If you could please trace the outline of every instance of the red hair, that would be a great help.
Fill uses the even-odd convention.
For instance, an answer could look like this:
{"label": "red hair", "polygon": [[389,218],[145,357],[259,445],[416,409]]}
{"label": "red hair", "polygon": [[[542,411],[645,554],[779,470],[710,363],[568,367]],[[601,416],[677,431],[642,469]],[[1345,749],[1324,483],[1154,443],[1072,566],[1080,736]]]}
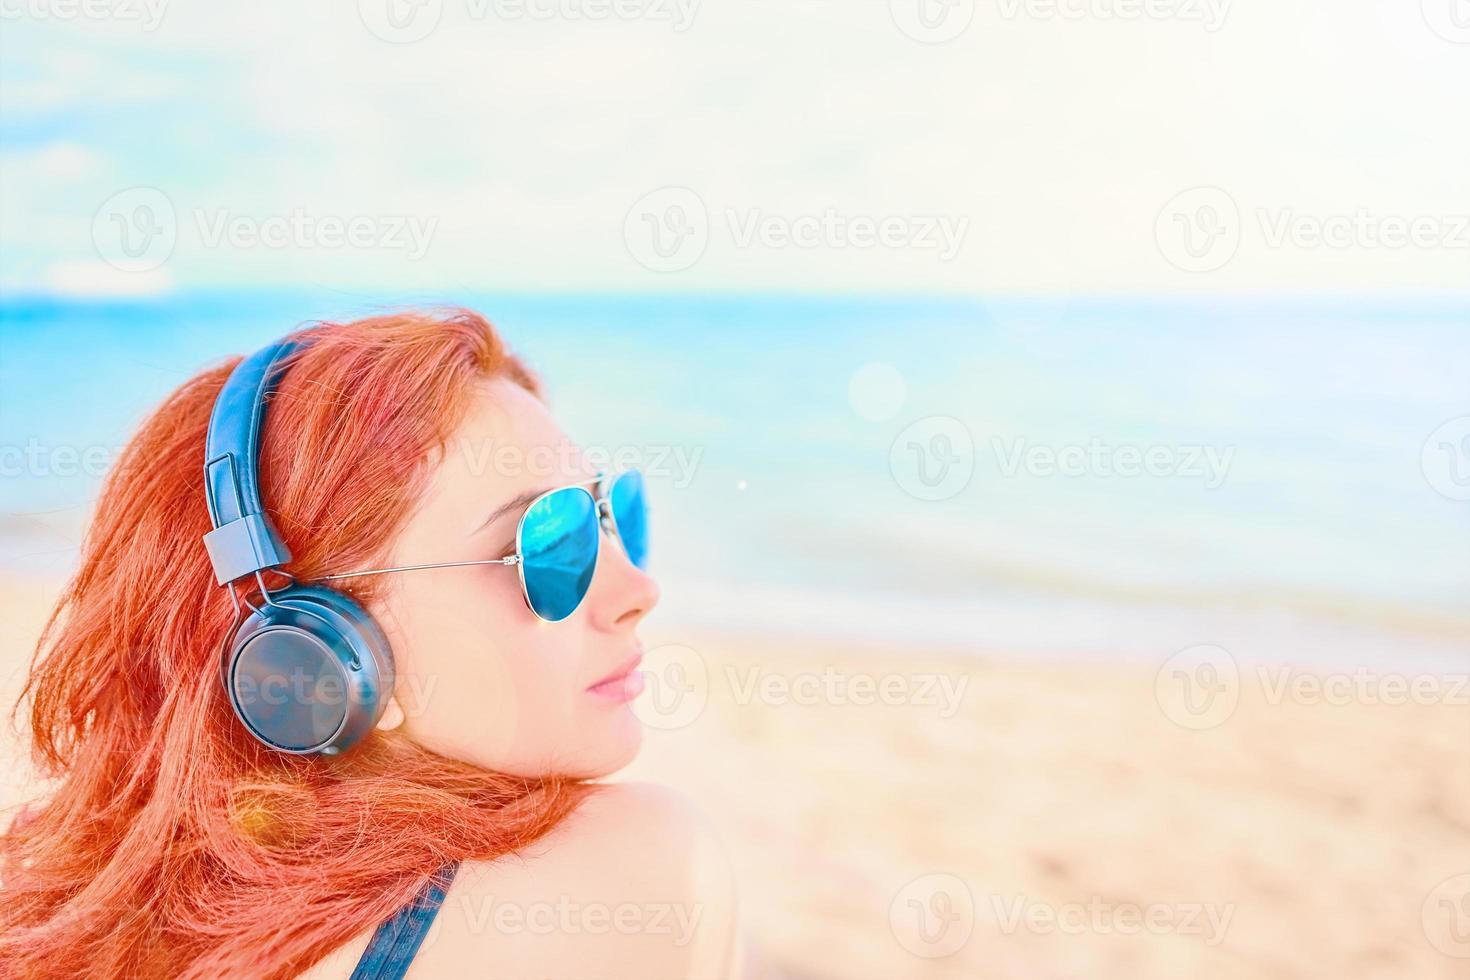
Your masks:
{"label": "red hair", "polygon": [[[0,838],[0,971],[30,977],[93,975],[139,977],[294,976],[349,939],[388,917],[448,860],[492,859],[535,841],[571,811],[591,787],[575,780],[514,778],[439,756],[394,733],[375,733],[337,759],[274,753],[253,741],[231,713],[219,679],[220,646],[235,617],[230,598],[214,581],[201,538],[209,528],[201,474],[207,421],[233,361],[186,381],[142,426],[107,479],[75,573],[46,624],[25,687],[35,763],[57,782],[49,796],[22,811]],[[262,490],[266,506],[294,556],[290,569],[301,580],[382,560],[422,489],[430,460],[464,415],[476,380],[507,376],[540,397],[539,383],[481,316],[464,310],[439,316],[414,313],[319,325],[274,394],[263,433]],[[363,602],[372,599],[373,578],[353,590]]]}

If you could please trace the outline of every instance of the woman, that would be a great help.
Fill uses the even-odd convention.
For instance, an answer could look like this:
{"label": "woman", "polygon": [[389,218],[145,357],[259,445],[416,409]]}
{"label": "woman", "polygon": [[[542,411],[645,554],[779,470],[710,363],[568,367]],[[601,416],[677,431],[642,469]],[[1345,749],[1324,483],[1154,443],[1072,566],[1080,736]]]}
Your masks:
{"label": "woman", "polygon": [[[639,484],[589,472],[542,402],[539,383],[476,313],[407,314],[316,326],[293,334],[257,399],[259,519],[224,513],[216,461],[246,455],[214,453],[238,380],[227,365],[190,379],[141,427],[105,484],[76,575],[49,620],[25,689],[35,756],[55,788],[12,821],[0,844],[0,974],[17,976],[290,977],[431,976],[724,977],[739,973],[733,881],[719,844],[691,806],[657,786],[590,783],[625,766],[638,751],[642,731],[629,703],[639,690],[637,627],[659,598],[628,526],[642,511],[614,515],[608,499]],[[351,677],[375,676],[356,700],[296,693],[274,700],[248,687],[260,624],[302,590],[332,590],[384,649],[352,658]],[[361,723],[332,722],[300,745],[268,728],[307,702]],[[584,573],[567,586],[563,549],[574,511],[592,546]],[[560,512],[544,491],[562,488]]]}

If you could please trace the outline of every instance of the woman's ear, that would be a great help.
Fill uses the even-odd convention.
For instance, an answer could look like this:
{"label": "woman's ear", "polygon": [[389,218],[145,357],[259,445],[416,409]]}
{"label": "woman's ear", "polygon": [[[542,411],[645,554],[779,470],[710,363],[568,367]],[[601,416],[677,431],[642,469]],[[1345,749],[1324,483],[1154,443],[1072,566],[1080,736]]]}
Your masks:
{"label": "woman's ear", "polygon": [[383,712],[375,726],[378,731],[390,731],[399,727],[405,721],[405,714],[396,697],[390,695]]}

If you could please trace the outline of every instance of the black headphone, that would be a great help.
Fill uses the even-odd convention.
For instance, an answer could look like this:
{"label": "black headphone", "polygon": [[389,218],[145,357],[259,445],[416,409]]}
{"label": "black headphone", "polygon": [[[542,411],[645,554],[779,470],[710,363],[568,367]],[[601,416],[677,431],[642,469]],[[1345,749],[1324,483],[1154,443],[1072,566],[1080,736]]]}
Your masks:
{"label": "black headphone", "polygon": [[[234,713],[256,739],[272,749],[293,754],[338,754],[371,731],[383,712],[394,685],[394,662],[388,639],[369,614],[349,595],[324,587],[293,584],[270,591],[260,573],[291,561],[291,554],[263,509],[259,479],[260,436],[268,399],[278,385],[291,356],[311,342],[301,334],[257,351],[236,365],[216,399],[208,429],[204,472],[207,504],[213,528],[203,539],[219,584],[228,588],[237,610],[237,621],[223,648],[222,680]],[[236,596],[234,582],[253,574],[259,587],[261,606]],[[251,611],[242,620],[238,615],[241,600]]]}

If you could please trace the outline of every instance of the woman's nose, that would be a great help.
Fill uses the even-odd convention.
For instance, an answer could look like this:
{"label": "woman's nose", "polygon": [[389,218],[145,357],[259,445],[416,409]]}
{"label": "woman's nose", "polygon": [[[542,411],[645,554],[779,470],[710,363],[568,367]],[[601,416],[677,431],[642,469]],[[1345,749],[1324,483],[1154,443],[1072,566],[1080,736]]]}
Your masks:
{"label": "woman's nose", "polygon": [[604,542],[600,549],[589,596],[594,626],[606,631],[632,630],[658,602],[660,591],[654,579],[630,560],[614,530],[604,527]]}

